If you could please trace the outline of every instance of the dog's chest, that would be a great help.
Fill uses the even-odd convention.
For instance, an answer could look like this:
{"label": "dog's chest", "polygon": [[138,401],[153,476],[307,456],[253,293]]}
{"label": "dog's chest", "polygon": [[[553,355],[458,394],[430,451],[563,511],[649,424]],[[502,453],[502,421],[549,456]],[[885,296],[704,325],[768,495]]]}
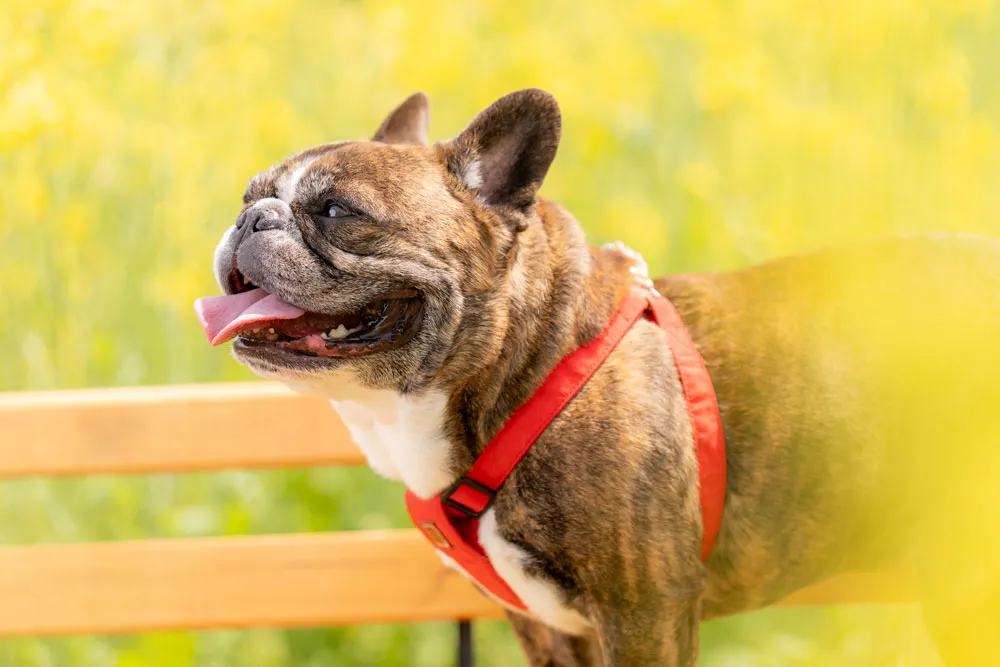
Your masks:
{"label": "dog's chest", "polygon": [[[401,481],[412,492],[425,499],[439,493],[455,480],[450,464],[451,445],[447,439],[444,428],[448,398],[442,393],[429,392],[418,397],[406,396],[390,391],[364,391],[356,397],[330,402],[343,420],[356,444],[361,448],[373,470],[388,478]],[[497,572],[517,594],[535,616],[553,627],[576,634],[583,632],[589,627],[588,620],[566,605],[562,594],[554,583],[528,574],[525,565],[529,557],[524,551],[501,536],[496,523],[495,514],[491,509],[480,521],[479,541]],[[444,556],[446,564],[460,570],[454,562]]]}
{"label": "dog's chest", "polygon": [[387,478],[402,481],[413,493],[425,498],[441,491],[454,480],[449,466],[450,447],[444,432],[444,424],[447,396],[438,392],[430,392],[418,397],[405,396],[391,391],[366,391],[359,399],[331,400],[331,404],[341,417],[356,443],[365,455],[371,468]]}

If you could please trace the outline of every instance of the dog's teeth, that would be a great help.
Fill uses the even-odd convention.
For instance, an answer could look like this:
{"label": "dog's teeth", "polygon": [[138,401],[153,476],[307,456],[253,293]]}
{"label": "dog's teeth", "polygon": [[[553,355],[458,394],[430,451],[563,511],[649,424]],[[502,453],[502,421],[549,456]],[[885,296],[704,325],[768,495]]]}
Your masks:
{"label": "dog's teeth", "polygon": [[329,339],[334,340],[339,340],[345,338],[352,333],[353,333],[361,328],[346,328],[343,324],[339,324],[337,327],[330,329],[327,333]]}
{"label": "dog's teeth", "polygon": [[273,334],[275,333],[275,329],[273,328],[269,328],[268,331],[268,333]]}
{"label": "dog's teeth", "polygon": [[320,335],[321,339],[325,340],[329,340],[329,337],[327,333],[325,331],[318,335]]}

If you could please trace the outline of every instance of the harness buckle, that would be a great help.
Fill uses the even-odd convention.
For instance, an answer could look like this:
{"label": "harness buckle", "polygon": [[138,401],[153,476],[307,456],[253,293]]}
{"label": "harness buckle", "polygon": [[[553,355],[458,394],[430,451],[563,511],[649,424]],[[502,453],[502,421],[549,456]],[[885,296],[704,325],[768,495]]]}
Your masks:
{"label": "harness buckle", "polygon": [[[454,509],[469,518],[480,518],[491,506],[498,492],[466,476],[462,476],[441,494],[443,504],[448,507]],[[481,510],[476,510],[452,498],[464,485],[487,497],[487,501],[483,506]]]}

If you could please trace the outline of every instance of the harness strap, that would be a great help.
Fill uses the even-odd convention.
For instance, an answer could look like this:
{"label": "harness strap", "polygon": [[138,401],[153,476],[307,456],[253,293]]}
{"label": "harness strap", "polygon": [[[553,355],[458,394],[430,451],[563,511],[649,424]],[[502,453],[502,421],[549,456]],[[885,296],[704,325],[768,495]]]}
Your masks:
{"label": "harness strap", "polygon": [[528,400],[517,408],[467,473],[441,495],[446,506],[466,516],[477,518],[483,514],[492,503],[498,489],[548,426],[584,386],[647,309],[647,298],[641,291],[633,289],[628,293],[623,302],[600,334],[562,359]]}
{"label": "harness strap", "polygon": [[701,558],[707,560],[718,533],[724,508],[726,487],[726,456],[723,430],[716,395],[704,361],[672,303],[665,297],[633,287],[600,334],[562,359],[528,400],[517,408],[465,475],[439,495],[424,499],[407,490],[406,505],[414,523],[434,546],[465,572],[486,592],[512,607],[527,611],[524,603],[496,571],[478,541],[479,519],[491,506],[500,487],[548,426],[586,384],[640,317],[646,316],[665,331],[687,405],[697,457],[703,532]]}

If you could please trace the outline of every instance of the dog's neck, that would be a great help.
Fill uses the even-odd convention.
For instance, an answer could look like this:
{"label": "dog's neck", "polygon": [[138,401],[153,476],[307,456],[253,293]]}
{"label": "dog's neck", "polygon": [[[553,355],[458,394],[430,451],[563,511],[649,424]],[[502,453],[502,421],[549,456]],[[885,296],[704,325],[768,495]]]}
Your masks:
{"label": "dog's neck", "polygon": [[497,343],[490,349],[478,349],[483,364],[450,388],[451,438],[464,444],[459,467],[467,468],[514,410],[532,394],[562,357],[597,334],[603,327],[631,282],[628,264],[621,258],[587,245],[579,224],[566,210],[544,200],[538,204],[539,221],[522,232],[502,292],[496,296],[491,312],[505,325],[497,328]]}
{"label": "dog's neck", "polygon": [[[440,492],[467,470],[513,411],[531,395],[561,358],[599,332],[632,282],[629,264],[624,258],[587,246],[581,228],[568,212],[549,202],[539,202],[537,222],[521,233],[506,279],[482,304],[495,322],[488,344],[481,336],[457,342],[452,360],[446,363],[437,383],[422,391],[404,394],[394,390],[365,389],[346,377],[332,385],[328,397],[376,472],[401,482],[423,498]],[[458,337],[477,331],[474,321],[461,323]],[[458,363],[461,355],[471,349],[477,361],[474,365]],[[475,319],[483,318],[483,310],[468,316]]]}

